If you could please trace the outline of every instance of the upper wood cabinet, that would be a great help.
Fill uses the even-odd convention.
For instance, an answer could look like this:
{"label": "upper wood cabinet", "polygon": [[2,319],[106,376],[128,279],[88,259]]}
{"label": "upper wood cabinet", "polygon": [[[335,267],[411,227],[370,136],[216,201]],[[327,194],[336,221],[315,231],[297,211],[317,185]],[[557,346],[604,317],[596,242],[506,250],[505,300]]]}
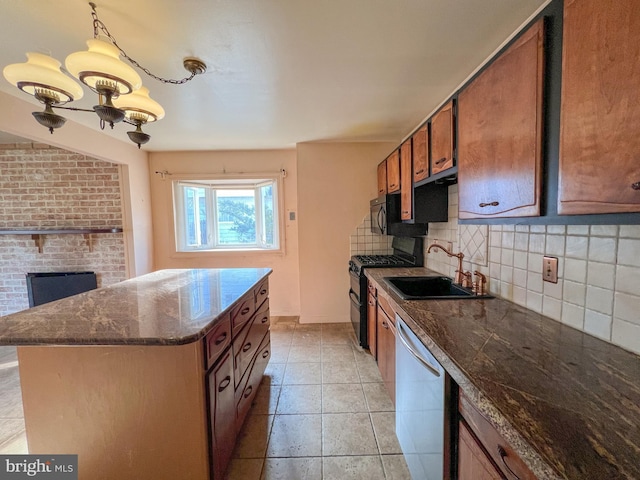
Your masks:
{"label": "upper wood cabinet", "polygon": [[400,153],[401,199],[401,220],[409,220],[413,219],[413,192],[412,169],[412,150],[411,139],[408,139],[402,144]]}
{"label": "upper wood cabinet", "polygon": [[458,97],[457,112],[459,134],[458,140],[459,218],[464,219],[475,218],[540,216],[540,202],[542,155],[543,50],[543,20],[541,19],[531,27],[464,89]]}
{"label": "upper wood cabinet", "polygon": [[399,150],[395,150],[386,160],[387,188],[387,193],[395,193],[400,191],[400,155]]}
{"label": "upper wood cabinet", "polygon": [[383,195],[387,193],[387,171],[386,160],[385,160],[378,164],[377,171],[378,195],[379,196]]}
{"label": "upper wood cabinet", "polygon": [[453,167],[454,132],[453,111],[453,102],[449,101],[446,105],[441,108],[431,119],[431,176],[449,168]]}
{"label": "upper wood cabinet", "polygon": [[558,214],[580,214],[622,212],[640,212],[640,11],[636,0],[564,0],[562,84]]}
{"label": "upper wood cabinet", "polygon": [[426,125],[415,132],[412,138],[412,150],[413,172],[413,182],[416,183],[428,177],[429,176],[428,153],[428,129]]}

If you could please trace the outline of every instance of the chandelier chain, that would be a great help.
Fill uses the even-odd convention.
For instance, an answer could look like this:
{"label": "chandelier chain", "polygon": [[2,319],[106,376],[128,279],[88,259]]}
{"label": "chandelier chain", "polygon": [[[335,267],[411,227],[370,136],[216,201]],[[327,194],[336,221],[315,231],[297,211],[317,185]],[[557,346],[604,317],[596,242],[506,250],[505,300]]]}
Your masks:
{"label": "chandelier chain", "polygon": [[184,78],[179,80],[163,78],[154,74],[148,69],[132,58],[119,46],[115,38],[111,35],[106,26],[97,16],[96,7],[94,3],[90,3],[92,10],[94,33],[94,38],[97,38],[100,30],[120,52],[122,56],[128,60],[132,64],[149,76],[163,83],[178,85],[186,83],[194,78],[199,73],[196,71],[192,71],[190,76]]}

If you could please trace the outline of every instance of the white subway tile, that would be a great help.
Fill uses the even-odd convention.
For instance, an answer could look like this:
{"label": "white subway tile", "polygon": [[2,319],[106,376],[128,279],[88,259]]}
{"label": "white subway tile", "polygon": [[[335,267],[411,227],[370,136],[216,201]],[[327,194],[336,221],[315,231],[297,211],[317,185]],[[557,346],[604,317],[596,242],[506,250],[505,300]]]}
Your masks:
{"label": "white subway tile", "polygon": [[566,229],[565,225],[548,225],[546,230],[547,234],[550,234],[563,235],[566,233]]}
{"label": "white subway tile", "polygon": [[565,280],[563,287],[563,300],[570,303],[581,306],[585,306],[586,286],[584,283],[579,283],[567,280]]}
{"label": "white subway tile", "polygon": [[586,302],[586,306],[588,309],[596,311],[603,314],[612,315],[613,311],[613,290],[605,289],[588,285],[587,289]]}
{"label": "white subway tile", "polygon": [[512,301],[517,304],[526,307],[526,302],[527,292],[525,288],[522,288],[514,285],[513,290],[513,297]]}
{"label": "white subway tile", "polygon": [[529,309],[534,311],[538,313],[542,313],[542,295],[538,293],[533,292],[529,290],[527,293],[527,298],[526,307]]}
{"label": "white subway tile", "polygon": [[544,253],[545,243],[545,235],[541,234],[530,234],[529,239],[529,252],[534,253]]}
{"label": "white subway tile", "polygon": [[570,235],[588,235],[589,233],[589,226],[587,225],[568,225],[567,228],[567,234]]}
{"label": "white subway tile", "polygon": [[563,302],[561,320],[561,322],[568,325],[578,329],[582,330],[584,325],[584,308],[567,302]]}
{"label": "white subway tile", "polygon": [[502,256],[502,252],[500,248],[496,247],[490,247],[489,250],[489,261],[491,262],[500,263],[501,261]]}
{"label": "white subway tile", "polygon": [[629,350],[640,354],[640,325],[631,323],[618,319],[613,319],[612,332],[611,340],[615,343]]}
{"label": "white subway tile", "polygon": [[618,234],[618,225],[591,225],[590,232],[592,236],[603,236],[616,237]]}
{"label": "white subway tile", "polygon": [[546,226],[544,225],[531,225],[530,228],[530,232],[533,233],[545,233],[546,231]]}
{"label": "white subway tile", "polygon": [[527,284],[527,275],[528,275],[527,271],[522,269],[517,268],[513,268],[513,282],[515,286],[526,288]]}
{"label": "white subway tile", "polygon": [[597,237],[591,236],[589,244],[588,256],[589,260],[605,263],[615,263],[616,259],[616,253],[617,239],[608,237]]}
{"label": "white subway tile", "polygon": [[543,298],[543,309],[542,313],[547,316],[557,321],[561,321],[562,307],[562,301],[552,297],[545,296]]}
{"label": "white subway tile", "polygon": [[611,334],[612,317],[592,310],[585,310],[584,327],[584,331],[590,334],[606,340],[610,340]]}
{"label": "white subway tile", "polygon": [[618,259],[617,261],[618,265],[640,266],[640,239],[623,239],[625,238],[619,240],[618,247]]}
{"label": "white subway tile", "polygon": [[513,266],[517,268],[524,269],[526,270],[528,265],[528,254],[524,252],[516,252],[518,253],[514,253]]}
{"label": "white subway tile", "polygon": [[529,231],[529,226],[527,225],[516,225],[515,231],[518,232],[523,232],[528,233]]}
{"label": "white subway tile", "polygon": [[620,225],[619,237],[624,238],[640,238],[640,225]]}
{"label": "white subway tile", "polygon": [[528,243],[529,237],[528,233],[522,233],[518,232],[515,234],[514,249],[516,250],[523,251],[527,251],[528,249]]}
{"label": "white subway tile", "polygon": [[504,231],[503,229],[502,238],[502,248],[514,249],[514,232]]}
{"label": "white subway tile", "polygon": [[536,253],[528,253],[528,270],[531,272],[542,273],[543,267],[543,255]]}
{"label": "white subway tile", "polygon": [[510,301],[514,300],[513,299],[513,284],[508,282],[501,281],[500,284],[500,296],[504,299]]}
{"label": "white subway tile", "polygon": [[[593,262],[589,261],[587,267],[588,271],[587,280],[587,284],[609,289],[613,289],[615,282],[616,271],[615,270],[615,266],[609,264]],[[565,278],[569,278],[568,277],[565,271]]]}
{"label": "white subway tile", "polygon": [[502,252],[501,259],[501,263],[504,265],[511,266],[513,265],[514,251],[510,249],[504,249],[503,247]]}
{"label": "white subway tile", "polygon": [[527,277],[527,289],[532,292],[541,293],[543,292],[543,284],[542,275],[539,273],[529,271]]}
{"label": "white subway tile", "polygon": [[492,230],[489,235],[490,243],[489,242],[490,247],[501,247],[502,245],[502,233],[498,231],[494,231]]}
{"label": "white subway tile", "polygon": [[558,283],[543,282],[543,292],[545,296],[549,296],[560,300],[562,299],[563,291],[563,280],[559,278]]}
{"label": "white subway tile", "polygon": [[489,264],[489,273],[491,277],[495,278],[499,278],[500,276],[500,270],[501,266],[499,263],[491,262]]}
{"label": "white subway tile", "polygon": [[614,297],[614,317],[639,325],[640,325],[640,296],[626,294],[617,292]]}
{"label": "white subway tile", "polygon": [[588,237],[582,236],[566,236],[566,243],[565,256],[572,258],[587,259],[588,249]]}
{"label": "white subway tile", "polygon": [[506,282],[512,284],[513,282],[513,268],[510,266],[503,265],[501,268],[500,277],[502,282]]}
{"label": "white subway tile", "polygon": [[546,242],[545,251],[547,255],[558,256],[564,256],[565,241],[565,237],[560,235],[547,235]]}
{"label": "white subway tile", "polygon": [[503,225],[503,232],[514,232],[515,230],[515,225],[511,224],[507,225]]}
{"label": "white subway tile", "polygon": [[640,295],[640,268],[636,267],[622,266],[617,266],[616,273],[615,288],[617,292],[628,293],[634,295]]}

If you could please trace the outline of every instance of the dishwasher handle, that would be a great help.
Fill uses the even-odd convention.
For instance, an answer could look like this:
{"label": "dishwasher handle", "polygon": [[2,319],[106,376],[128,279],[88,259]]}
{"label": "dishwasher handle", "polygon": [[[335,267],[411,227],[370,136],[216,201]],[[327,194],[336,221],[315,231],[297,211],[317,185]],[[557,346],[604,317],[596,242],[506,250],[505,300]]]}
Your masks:
{"label": "dishwasher handle", "polygon": [[422,364],[431,373],[437,377],[441,376],[440,372],[428,361],[423,358],[416,350],[411,344],[411,340],[407,338],[403,332],[403,328],[401,322],[397,322],[396,330],[397,336],[412,356]]}

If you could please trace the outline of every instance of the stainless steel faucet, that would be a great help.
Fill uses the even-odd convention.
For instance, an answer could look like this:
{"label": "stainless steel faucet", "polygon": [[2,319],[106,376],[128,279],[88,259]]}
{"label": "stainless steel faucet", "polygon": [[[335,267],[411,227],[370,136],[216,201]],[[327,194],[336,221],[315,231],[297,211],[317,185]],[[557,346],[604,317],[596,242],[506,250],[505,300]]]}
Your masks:
{"label": "stainless steel faucet", "polygon": [[450,251],[446,248],[440,244],[433,242],[427,249],[427,255],[434,248],[439,248],[444,252],[450,257],[458,257],[458,267],[455,272],[455,276],[454,283],[462,285],[464,277],[464,273],[462,263],[464,256],[463,252],[459,252],[455,254]]}

